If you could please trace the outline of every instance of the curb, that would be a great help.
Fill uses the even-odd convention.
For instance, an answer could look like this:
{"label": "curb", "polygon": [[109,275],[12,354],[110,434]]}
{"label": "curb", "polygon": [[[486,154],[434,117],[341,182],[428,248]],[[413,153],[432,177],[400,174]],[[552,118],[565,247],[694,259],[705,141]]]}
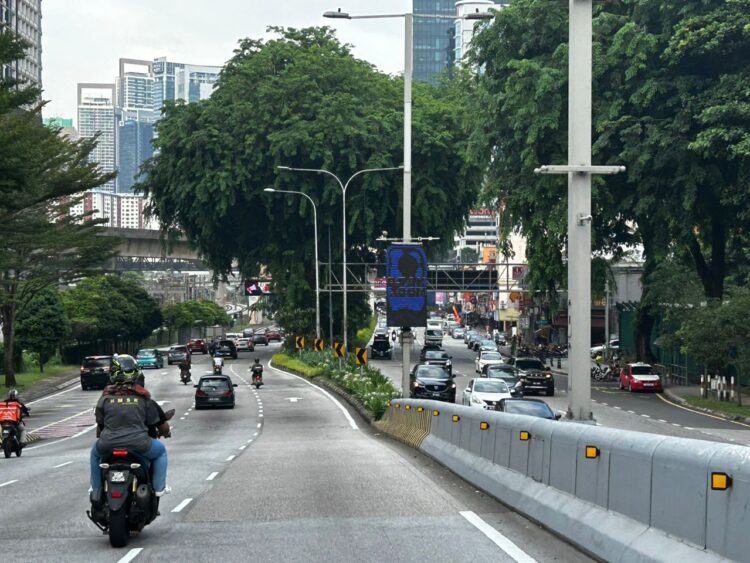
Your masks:
{"label": "curb", "polygon": [[729,421],[750,424],[750,418],[737,415],[733,415],[703,407],[699,407],[691,404],[682,397],[676,394],[667,388],[664,390],[664,394],[679,405],[690,410],[712,415]]}
{"label": "curb", "polygon": [[284,367],[277,366],[270,362],[268,363],[275,369],[292,374],[305,379],[310,382],[336,394],[346,401],[357,413],[371,425],[373,425],[375,421],[374,417],[370,414],[361,402],[352,395],[328,379],[322,376],[312,378],[300,372]]}

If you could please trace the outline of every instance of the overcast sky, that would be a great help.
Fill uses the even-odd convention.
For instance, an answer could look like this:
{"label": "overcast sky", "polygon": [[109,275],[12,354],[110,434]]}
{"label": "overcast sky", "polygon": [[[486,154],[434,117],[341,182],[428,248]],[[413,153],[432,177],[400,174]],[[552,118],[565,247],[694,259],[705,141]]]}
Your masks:
{"label": "overcast sky", "polygon": [[354,55],[372,63],[385,72],[398,73],[403,69],[403,20],[331,20],[322,18],[322,12],[339,8],[352,14],[402,13],[410,9],[412,0],[69,0],[42,0],[44,98],[49,101],[43,114],[76,119],[76,85],[80,82],[113,82],[118,71],[118,58],[152,59],[165,56],[171,61],[197,64],[222,65],[231,57],[239,39],[245,37],[260,38],[266,36],[266,26],[301,27],[323,25],[334,27],[340,40],[353,45]]}

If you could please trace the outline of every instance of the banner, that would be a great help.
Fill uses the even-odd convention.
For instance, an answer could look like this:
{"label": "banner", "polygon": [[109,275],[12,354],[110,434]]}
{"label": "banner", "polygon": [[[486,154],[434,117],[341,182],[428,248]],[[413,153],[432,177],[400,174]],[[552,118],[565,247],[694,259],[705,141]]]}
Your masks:
{"label": "banner", "polygon": [[394,244],[387,249],[386,266],[387,289],[386,293],[388,326],[407,327],[426,327],[426,292],[428,269],[427,259],[423,248],[417,244]]}

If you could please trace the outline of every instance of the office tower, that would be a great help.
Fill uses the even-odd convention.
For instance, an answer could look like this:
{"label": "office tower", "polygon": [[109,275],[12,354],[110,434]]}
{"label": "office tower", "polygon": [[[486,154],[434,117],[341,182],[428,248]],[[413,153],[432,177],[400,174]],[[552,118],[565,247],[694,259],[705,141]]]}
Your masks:
{"label": "office tower", "polygon": [[51,117],[53,118],[44,118],[43,121],[44,126],[49,127],[55,127],[60,129],[60,134],[61,136],[74,141],[79,138],[78,130],[73,125],[73,119],[71,118]]}
{"label": "office tower", "polygon": [[456,14],[459,18],[455,20],[454,47],[454,53],[453,58],[454,64],[461,64],[467,56],[474,34],[480,29],[485,26],[491,25],[491,22],[480,20],[481,21],[463,19],[463,17],[470,13],[481,12],[486,12],[491,9],[498,10],[507,5],[507,1],[480,0],[460,0],[455,3]]}
{"label": "office tower", "polygon": [[16,78],[32,82],[41,88],[42,55],[41,0],[0,0],[0,32],[11,30],[30,43],[25,59],[17,61],[0,69],[0,74],[6,78]]}
{"label": "office tower", "polygon": [[117,97],[116,109],[117,129],[117,153],[116,164],[118,172],[116,193],[131,193],[133,184],[138,180],[139,170],[144,161],[152,156],[153,125],[156,118],[152,101],[154,81],[151,62],[131,59],[119,59],[119,73],[116,81]]}
{"label": "office tower", "polygon": [[183,100],[189,103],[205,99],[211,96],[214,85],[223,67],[215,66],[196,65],[170,62],[164,57],[154,59],[153,66],[154,85],[153,90],[153,107],[156,112],[160,113],[163,103],[168,100]]}
{"label": "office tower", "polygon": [[[111,172],[115,170],[116,141],[115,94],[115,84],[87,83],[79,83],[77,89],[79,134],[81,138],[91,138],[99,134],[97,145],[90,156],[91,161],[97,163],[99,168],[103,172]],[[111,180],[99,189],[111,193],[115,191],[115,181]]]}

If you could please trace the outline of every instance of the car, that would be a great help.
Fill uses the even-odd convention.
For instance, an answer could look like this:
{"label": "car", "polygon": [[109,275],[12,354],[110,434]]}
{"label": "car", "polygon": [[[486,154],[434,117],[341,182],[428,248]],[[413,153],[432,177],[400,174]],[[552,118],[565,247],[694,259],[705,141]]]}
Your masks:
{"label": "car", "polygon": [[510,390],[512,397],[523,398],[523,381],[516,373],[515,368],[511,365],[503,363],[504,364],[493,364],[486,366],[484,372],[481,376],[491,379],[501,379],[506,382]]}
{"label": "car", "polygon": [[[600,345],[593,346],[590,351],[591,358],[595,358],[598,354],[604,354],[605,350],[605,344],[598,344]],[[609,348],[611,352],[615,352],[619,351],[619,338],[615,338],[610,340]]]}
{"label": "car", "polygon": [[282,335],[279,329],[275,327],[272,327],[266,330],[266,337],[269,342],[273,341],[280,342],[282,341]]}
{"label": "car", "polygon": [[234,340],[227,339],[223,339],[218,342],[217,350],[214,354],[216,357],[217,353],[222,357],[228,357],[234,359],[238,359],[238,351]]}
{"label": "car", "polygon": [[235,405],[235,393],[234,388],[238,386],[232,382],[229,376],[223,375],[207,375],[201,377],[196,385],[193,385],[196,389],[194,398],[196,410],[208,407],[226,407],[232,409]]}
{"label": "car", "polygon": [[372,343],[370,347],[370,358],[383,357],[387,359],[392,359],[392,348],[391,343],[387,329],[379,328],[374,331]]}
{"label": "car", "polygon": [[240,338],[243,337],[243,333],[225,333],[227,334],[223,337],[226,339],[235,341]]}
{"label": "car", "polygon": [[439,318],[429,318],[426,322],[426,328],[429,330],[443,330],[443,321]]}
{"label": "car", "polygon": [[171,346],[167,354],[167,361],[168,365],[170,365],[184,361],[191,363],[191,356],[190,352],[186,346],[182,345]]}
{"label": "car", "polygon": [[266,335],[266,330],[259,330],[254,333],[253,337],[253,341],[255,345],[260,344],[267,346],[269,345],[269,341]]}
{"label": "car", "polygon": [[186,345],[190,353],[200,352],[203,354],[208,354],[208,347],[206,341],[203,339],[190,339]]}
{"label": "car", "polygon": [[110,383],[110,370],[112,362],[112,356],[106,355],[100,355],[98,356],[88,356],[84,358],[80,370],[80,380],[82,390],[87,390],[93,388],[98,388],[102,389]]}
{"label": "car", "polygon": [[631,392],[636,391],[648,391],[663,392],[663,388],[660,376],[655,373],[651,365],[639,362],[628,364],[621,369],[619,377],[619,387],[621,390],[626,389]]}
{"label": "car", "polygon": [[468,344],[472,336],[478,335],[478,332],[474,330],[465,330],[463,338],[464,342],[468,347]]}
{"label": "car", "polygon": [[553,375],[539,358],[533,357],[518,357],[513,360],[513,364],[519,377],[523,380],[524,386],[524,394],[528,394],[533,391],[534,392],[544,391],[547,396],[554,396],[555,390],[555,383]]}
{"label": "car", "polygon": [[469,338],[467,342],[467,346],[469,349],[474,350],[475,345],[481,340],[483,340],[483,338],[480,334],[475,332]]}
{"label": "car", "polygon": [[253,339],[252,337],[244,337],[237,340],[236,347],[238,352],[243,351],[249,351],[251,352],[255,350]]}
{"label": "car", "polygon": [[411,370],[410,377],[410,397],[415,398],[430,399],[455,403],[456,395],[456,385],[452,377],[444,367],[433,365],[418,364]]}
{"label": "car", "polygon": [[254,329],[250,328],[245,328],[242,333],[242,337],[247,338],[252,338],[254,334]]}
{"label": "car", "polygon": [[478,352],[483,351],[498,351],[497,344],[491,339],[482,339],[475,343],[473,349]]}
{"label": "car", "polygon": [[445,368],[450,376],[453,376],[452,367],[452,356],[443,350],[423,349],[420,355],[420,363],[428,365],[437,365]]}
{"label": "car", "polygon": [[164,364],[163,354],[158,349],[152,348],[150,349],[142,349],[138,351],[135,359],[140,368],[163,368]]}
{"label": "car", "polygon": [[441,329],[427,328],[425,332],[424,340],[425,344],[436,344],[441,345],[443,340],[443,332]]}
{"label": "car", "polygon": [[562,416],[556,413],[543,401],[539,399],[534,399],[522,398],[524,399],[512,398],[508,399],[506,398],[499,401],[496,405],[496,410],[510,414],[515,414],[524,415],[553,420],[559,420]]}
{"label": "car", "polygon": [[451,335],[453,339],[463,339],[464,333],[465,335],[465,330],[464,328],[459,326],[452,329],[451,334]]}
{"label": "car", "polygon": [[496,403],[503,399],[512,397],[510,389],[504,380],[500,379],[487,379],[477,378],[469,381],[462,394],[462,404],[468,406],[481,408],[495,411]]}
{"label": "car", "polygon": [[505,359],[498,351],[484,350],[485,351],[480,351],[475,361],[475,372],[482,374],[486,365],[497,364],[505,363]]}

